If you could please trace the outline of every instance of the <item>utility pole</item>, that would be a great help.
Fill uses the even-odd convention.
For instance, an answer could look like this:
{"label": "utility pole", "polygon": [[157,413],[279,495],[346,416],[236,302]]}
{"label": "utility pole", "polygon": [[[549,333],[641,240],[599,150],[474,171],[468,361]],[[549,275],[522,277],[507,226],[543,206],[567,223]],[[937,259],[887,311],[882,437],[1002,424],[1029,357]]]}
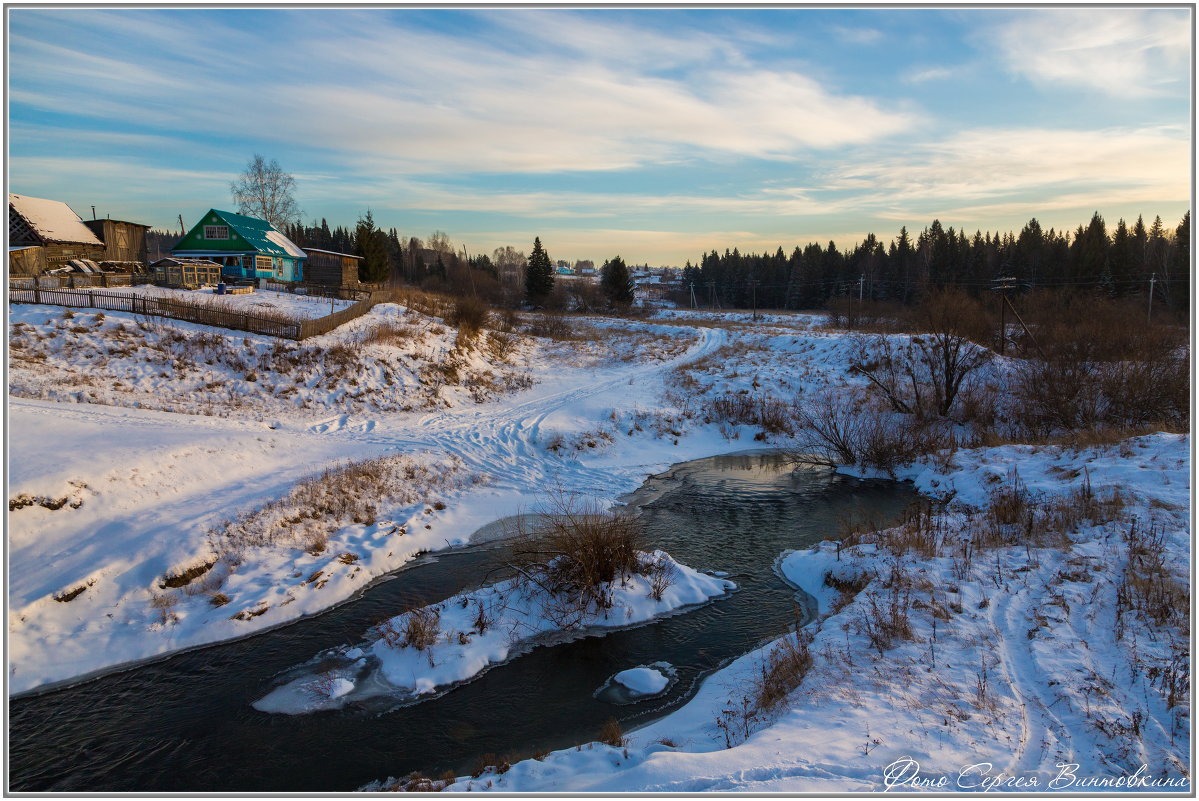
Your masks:
{"label": "utility pole", "polygon": [[183,219],[181,214],[178,214],[178,219],[180,226],[180,235],[181,237],[185,235],[185,231],[184,226]]}
{"label": "utility pole", "polygon": [[1147,323],[1151,323],[1153,304],[1154,288],[1155,286],[1156,274],[1155,272],[1151,274],[1148,304]]}
{"label": "utility pole", "polygon": [[759,282],[757,279],[750,277],[749,282],[751,289],[753,314],[752,315],[752,320],[756,322],[758,318],[756,310],[756,287]]}
{"label": "utility pole", "polygon": [[993,280],[991,290],[999,293],[1001,317],[1000,325],[999,348],[1000,356],[1005,354],[1007,336],[1006,331],[1006,307],[1011,303],[1007,299],[1007,293],[1016,288],[1016,277],[1001,277]]}
{"label": "utility pole", "polygon": [[693,310],[697,310],[697,306],[694,287],[694,281],[689,282],[691,303],[691,307]]}

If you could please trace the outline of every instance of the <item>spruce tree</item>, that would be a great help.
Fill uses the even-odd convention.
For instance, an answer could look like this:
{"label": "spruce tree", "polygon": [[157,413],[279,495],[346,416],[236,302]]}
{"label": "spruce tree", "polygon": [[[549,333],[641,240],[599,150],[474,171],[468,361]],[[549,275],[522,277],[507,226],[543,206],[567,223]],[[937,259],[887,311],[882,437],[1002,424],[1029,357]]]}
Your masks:
{"label": "spruce tree", "polygon": [[354,238],[357,255],[364,257],[359,267],[360,280],[369,283],[378,283],[386,280],[388,273],[386,234],[375,226],[372,213],[368,210],[364,216],[358,220]]}
{"label": "spruce tree", "polygon": [[528,259],[526,270],[526,291],[530,302],[535,303],[542,301],[553,291],[554,279],[548,255],[542,246],[539,237],[535,237],[533,250]]}
{"label": "spruce tree", "polygon": [[626,265],[620,255],[604,262],[601,269],[601,287],[609,301],[615,305],[627,305],[633,302],[635,288]]}

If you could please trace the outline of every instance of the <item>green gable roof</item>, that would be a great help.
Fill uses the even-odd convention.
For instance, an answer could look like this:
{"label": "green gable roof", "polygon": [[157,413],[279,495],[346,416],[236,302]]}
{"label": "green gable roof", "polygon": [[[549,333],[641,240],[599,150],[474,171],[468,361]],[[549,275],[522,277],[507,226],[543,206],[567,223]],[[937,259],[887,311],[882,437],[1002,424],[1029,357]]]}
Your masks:
{"label": "green gable roof", "polygon": [[[211,249],[214,243],[210,240],[202,240],[203,225],[212,225],[212,217],[216,216],[227,225],[236,236],[218,249],[252,249],[264,255],[304,258],[306,254],[297,246],[276,229],[264,220],[228,211],[210,209],[197,224],[172,250],[173,252],[200,249]],[[244,245],[236,239],[244,240]]]}
{"label": "green gable roof", "polygon": [[264,254],[282,256],[305,257],[303,251],[279,232],[267,221],[231,212],[212,209],[211,212],[219,216],[255,249]]}

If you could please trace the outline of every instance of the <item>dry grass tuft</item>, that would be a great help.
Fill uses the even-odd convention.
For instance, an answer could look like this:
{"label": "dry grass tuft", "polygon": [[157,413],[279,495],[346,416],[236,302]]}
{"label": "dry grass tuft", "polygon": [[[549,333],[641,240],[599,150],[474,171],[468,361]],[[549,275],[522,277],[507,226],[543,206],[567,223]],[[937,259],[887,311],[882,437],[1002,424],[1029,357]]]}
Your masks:
{"label": "dry grass tuft", "polygon": [[623,730],[618,720],[614,717],[607,720],[601,728],[597,741],[616,748],[624,748],[627,744],[627,739],[624,735]]}
{"label": "dry grass tuft", "polygon": [[331,535],[344,526],[352,524],[375,525],[381,504],[407,505],[422,499],[432,492],[449,490],[461,477],[461,463],[454,461],[437,464],[424,464],[407,455],[394,455],[345,464],[327,469],[320,474],[299,481],[284,497],[244,514],[208,533],[214,549],[218,555],[236,555],[246,548],[276,545],[300,546],[312,553],[323,552]]}
{"label": "dry grass tuft", "polygon": [[546,596],[549,613],[560,628],[571,628],[580,624],[590,613],[610,608],[612,604],[612,583],[625,576],[645,573],[652,568],[641,557],[643,532],[640,522],[631,516],[617,514],[568,498],[558,500],[555,510],[540,515],[532,530],[520,531],[512,545],[512,565],[527,588]]}

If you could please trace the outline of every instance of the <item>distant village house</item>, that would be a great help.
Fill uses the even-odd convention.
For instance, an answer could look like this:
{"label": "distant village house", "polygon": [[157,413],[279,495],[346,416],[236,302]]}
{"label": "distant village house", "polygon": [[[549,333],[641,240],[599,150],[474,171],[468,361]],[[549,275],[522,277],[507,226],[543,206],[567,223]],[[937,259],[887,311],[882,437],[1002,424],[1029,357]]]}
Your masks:
{"label": "distant village house", "polygon": [[267,278],[280,281],[299,281],[303,279],[307,254],[265,220],[211,208],[201,219],[171,250],[172,256],[213,261],[221,265],[224,275],[236,278]]}

